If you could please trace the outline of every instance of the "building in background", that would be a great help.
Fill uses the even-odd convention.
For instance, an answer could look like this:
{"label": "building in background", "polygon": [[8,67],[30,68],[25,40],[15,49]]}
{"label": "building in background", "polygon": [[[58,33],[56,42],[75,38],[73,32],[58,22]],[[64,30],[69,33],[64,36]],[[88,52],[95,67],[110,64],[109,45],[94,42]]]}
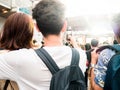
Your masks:
{"label": "building in background", "polygon": [[33,1],[29,0],[0,0],[0,27],[1,29],[2,25],[7,17],[13,13],[17,12],[21,12],[31,15],[31,11],[33,3]]}

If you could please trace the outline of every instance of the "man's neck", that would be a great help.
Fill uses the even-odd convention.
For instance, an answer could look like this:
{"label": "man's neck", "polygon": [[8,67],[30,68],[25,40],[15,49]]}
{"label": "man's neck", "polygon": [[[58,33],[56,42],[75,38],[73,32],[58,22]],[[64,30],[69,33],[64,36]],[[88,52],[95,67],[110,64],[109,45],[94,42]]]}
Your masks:
{"label": "man's neck", "polygon": [[63,39],[59,36],[53,35],[49,35],[48,37],[44,38],[44,46],[62,46],[63,45],[62,40]]}

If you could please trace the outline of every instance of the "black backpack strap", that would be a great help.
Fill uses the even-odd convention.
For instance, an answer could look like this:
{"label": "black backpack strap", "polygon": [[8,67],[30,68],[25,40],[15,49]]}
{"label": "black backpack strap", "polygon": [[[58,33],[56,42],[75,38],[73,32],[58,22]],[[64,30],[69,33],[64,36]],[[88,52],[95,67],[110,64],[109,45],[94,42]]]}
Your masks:
{"label": "black backpack strap", "polygon": [[42,60],[48,68],[52,74],[52,75],[58,71],[60,70],[56,63],[55,62],[52,58],[44,48],[39,48],[41,49],[36,49],[35,51],[37,54]]}
{"label": "black backpack strap", "polygon": [[[36,49],[35,51],[37,54],[42,60],[48,68],[52,74],[53,74],[60,70],[56,63],[55,62],[52,58],[44,48],[39,48],[41,49]],[[72,56],[71,65],[79,65],[79,57],[80,59],[79,53],[76,49],[72,48]]]}
{"label": "black backpack strap", "polygon": [[72,56],[71,65],[79,65],[79,60],[80,56],[78,51],[74,48],[72,48]]}
{"label": "black backpack strap", "polygon": [[118,44],[114,45],[107,45],[99,47],[99,50],[98,48],[96,52],[100,52],[105,49],[107,49],[107,48],[115,51],[116,53],[120,51],[120,45]]}
{"label": "black backpack strap", "polygon": [[[68,87],[70,85],[70,83],[74,82],[73,83],[76,82],[77,84],[80,84],[80,85],[87,85],[85,84],[85,79],[84,79],[84,76],[82,71],[81,68],[79,67],[79,61],[80,61],[80,53],[75,48],[72,48],[72,61],[71,61],[71,68],[70,68],[70,73],[69,73],[69,81],[70,83],[68,83]],[[76,71],[76,70],[79,70],[79,72]],[[78,76],[78,73],[79,73],[79,76]],[[87,90],[87,89],[84,89],[84,90]],[[78,69],[78,67],[80,68]],[[83,86],[81,86],[82,88]],[[84,86],[85,88],[86,86]],[[73,79],[73,78],[75,78]],[[76,67],[77,66],[77,67]],[[78,77],[79,77],[79,78]]]}
{"label": "black backpack strap", "polygon": [[5,83],[3,90],[7,90],[8,85],[10,84],[10,80],[6,80]]}

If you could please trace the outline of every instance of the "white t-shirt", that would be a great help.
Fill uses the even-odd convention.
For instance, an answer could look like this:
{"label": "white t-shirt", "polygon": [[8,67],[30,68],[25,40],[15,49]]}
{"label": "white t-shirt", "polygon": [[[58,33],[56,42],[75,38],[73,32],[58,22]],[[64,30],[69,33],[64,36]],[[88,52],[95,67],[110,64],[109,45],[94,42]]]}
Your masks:
{"label": "white t-shirt", "polygon": [[[20,90],[49,90],[50,81],[52,76],[51,73],[43,62],[37,55],[33,49],[19,49],[21,50],[17,50],[6,53],[0,55],[0,79],[9,79],[13,80],[17,82]],[[62,68],[68,65],[70,65],[71,61],[72,53],[71,48],[70,48],[66,46],[59,46],[55,47],[44,47],[52,57],[60,68]],[[85,72],[86,66],[86,55],[84,50],[79,49],[80,55],[80,66],[83,72]]]}

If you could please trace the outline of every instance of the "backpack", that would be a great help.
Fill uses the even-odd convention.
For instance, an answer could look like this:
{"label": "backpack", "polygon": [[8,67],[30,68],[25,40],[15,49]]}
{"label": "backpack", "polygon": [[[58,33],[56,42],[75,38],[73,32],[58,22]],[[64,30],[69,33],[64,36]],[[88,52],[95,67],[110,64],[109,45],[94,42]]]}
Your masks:
{"label": "backpack", "polygon": [[71,65],[67,66],[64,68],[60,69],[52,58],[47,52],[45,49],[41,48],[36,50],[35,50],[38,55],[46,65],[52,74],[52,76],[50,84],[50,89],[48,90],[87,90],[85,82],[84,76],[79,66],[79,54],[77,50],[73,49],[72,50],[72,56]]}
{"label": "backpack", "polygon": [[108,64],[107,69],[105,81],[104,90],[120,90],[120,45],[116,44],[117,45],[113,45],[109,46],[111,45],[105,46],[104,46],[100,49],[102,50],[106,48],[108,48],[115,51],[116,52],[115,55],[112,56]]}

